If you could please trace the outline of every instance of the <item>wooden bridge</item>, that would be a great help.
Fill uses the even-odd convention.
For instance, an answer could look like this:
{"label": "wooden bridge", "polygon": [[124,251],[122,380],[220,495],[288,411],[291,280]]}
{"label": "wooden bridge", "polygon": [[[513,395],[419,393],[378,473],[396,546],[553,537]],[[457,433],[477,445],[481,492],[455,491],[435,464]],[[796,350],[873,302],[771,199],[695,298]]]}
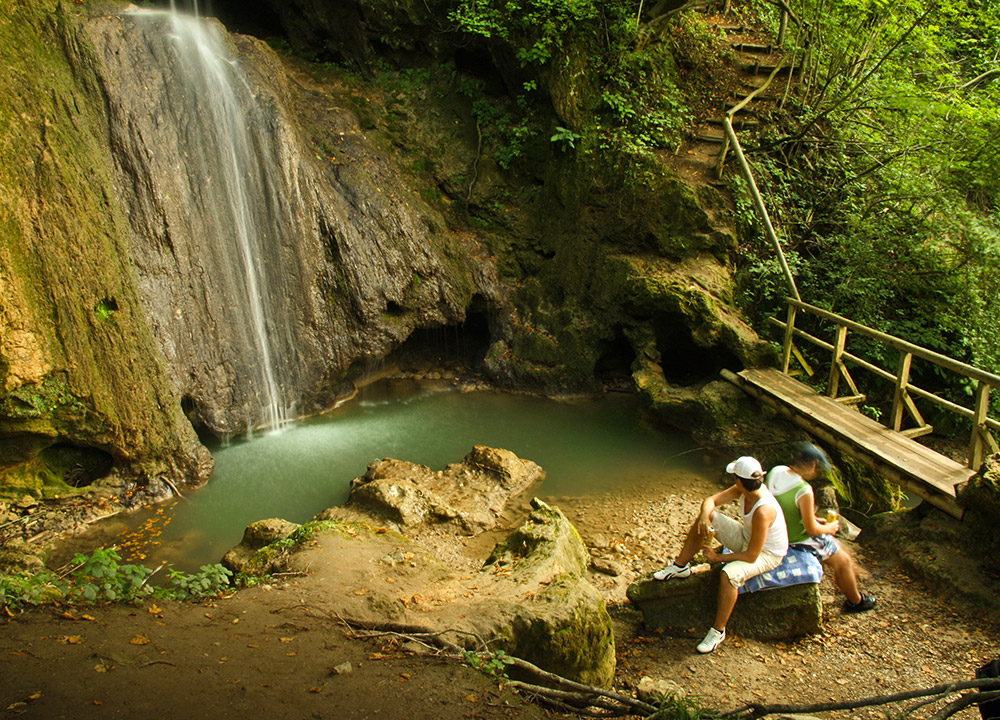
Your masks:
{"label": "wooden bridge", "polygon": [[[1000,387],[1000,377],[790,297],[787,321],[771,320],[784,330],[782,369],[749,368],[737,374],[723,370],[724,377],[755,397],[775,407],[783,415],[827,443],[856,458],[900,484],[904,488],[958,518],[963,511],[957,500],[957,489],[978,473],[985,451],[1000,452],[991,430],[1000,430],[1000,423],[988,416],[990,387]],[[914,438],[934,431],[917,408],[914,398],[920,398],[971,421],[972,429],[966,464],[960,463],[917,442]],[[909,379],[914,357],[975,382],[973,408],[968,408],[913,385]],[[855,409],[866,398],[858,390],[847,363],[871,372],[894,384],[893,404],[885,425]],[[815,377],[813,369],[794,343],[795,339],[805,340],[832,354],[825,394],[792,377],[791,361],[796,358],[806,376]],[[889,372],[846,350],[847,331],[855,332],[896,348],[900,354],[896,373]],[[834,338],[830,343],[795,327],[796,314],[804,312],[835,325]],[[841,386],[846,386],[850,393],[840,397]],[[902,427],[907,417],[912,427]]]}

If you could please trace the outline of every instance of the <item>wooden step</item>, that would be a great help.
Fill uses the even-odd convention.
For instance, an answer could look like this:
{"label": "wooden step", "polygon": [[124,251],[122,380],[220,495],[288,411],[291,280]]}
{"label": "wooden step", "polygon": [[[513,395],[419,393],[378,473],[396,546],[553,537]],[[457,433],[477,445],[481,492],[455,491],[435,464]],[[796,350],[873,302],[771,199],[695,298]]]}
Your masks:
{"label": "wooden step", "polygon": [[[760,120],[755,118],[737,117],[732,118],[731,123],[734,128],[740,128],[755,127],[760,125]],[[722,126],[722,118],[710,118],[704,122],[713,126]]]}
{"label": "wooden step", "polygon": [[694,136],[695,140],[703,142],[722,144],[725,140],[725,135],[716,135],[705,133],[699,133]]}
{"label": "wooden step", "polygon": [[[755,63],[742,65],[740,69],[746,74],[753,74],[770,75],[778,66],[771,64],[764,64]],[[801,66],[796,66],[786,65],[780,67],[776,76],[784,76],[790,73],[795,74],[801,74]]]}
{"label": "wooden step", "polygon": [[762,45],[750,43],[731,43],[731,48],[737,52],[751,53],[756,54],[772,54],[780,51],[780,47],[773,45]]}

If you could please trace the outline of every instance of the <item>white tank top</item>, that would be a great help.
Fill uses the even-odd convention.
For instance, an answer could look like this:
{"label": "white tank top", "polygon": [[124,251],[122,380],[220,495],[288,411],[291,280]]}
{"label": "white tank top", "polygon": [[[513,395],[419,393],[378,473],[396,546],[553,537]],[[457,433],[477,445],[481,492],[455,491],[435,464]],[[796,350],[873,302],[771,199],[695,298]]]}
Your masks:
{"label": "white tank top", "polygon": [[752,524],[752,518],[757,509],[763,505],[773,506],[776,512],[775,519],[767,532],[762,550],[778,556],[784,556],[788,548],[788,540],[785,519],[780,505],[768,489],[762,485],[762,496],[753,506],[750,511],[743,514],[743,531],[745,543],[749,543]]}

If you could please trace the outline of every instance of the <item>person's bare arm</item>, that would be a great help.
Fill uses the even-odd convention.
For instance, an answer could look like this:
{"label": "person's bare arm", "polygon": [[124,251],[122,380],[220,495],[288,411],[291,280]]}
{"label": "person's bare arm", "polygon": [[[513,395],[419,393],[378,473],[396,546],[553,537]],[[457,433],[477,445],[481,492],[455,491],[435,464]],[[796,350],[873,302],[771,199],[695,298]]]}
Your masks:
{"label": "person's bare arm", "polygon": [[714,511],[719,507],[734,501],[741,496],[739,488],[735,484],[727,489],[705,499],[702,503],[697,523],[700,537],[707,537],[711,523],[711,518]]}
{"label": "person's bare arm", "polygon": [[744,551],[721,555],[712,549],[707,548],[702,552],[709,561],[723,561],[727,562],[736,561],[755,562],[763,548],[768,530],[776,519],[777,510],[769,505],[763,505],[754,512],[751,522],[751,532],[747,548]]}
{"label": "person's bare arm", "polygon": [[813,536],[824,534],[836,534],[840,528],[839,521],[829,523],[818,520],[815,511],[815,500],[812,492],[806,492],[798,499],[797,504],[801,513],[805,530],[808,535]]}

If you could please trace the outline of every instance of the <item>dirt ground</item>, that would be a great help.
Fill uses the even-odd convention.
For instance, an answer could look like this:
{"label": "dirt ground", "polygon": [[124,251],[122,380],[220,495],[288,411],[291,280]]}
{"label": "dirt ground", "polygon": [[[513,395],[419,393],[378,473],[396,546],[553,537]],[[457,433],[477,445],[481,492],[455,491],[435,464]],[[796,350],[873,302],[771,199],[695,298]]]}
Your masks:
{"label": "dirt ground", "polygon": [[[369,718],[405,715],[409,718],[539,718],[557,715],[465,665],[393,636],[356,638],[339,622],[336,593],[320,594],[306,578],[290,578],[284,583],[254,588],[208,602],[148,602],[140,606],[40,609],[5,619],[0,634],[3,681],[0,686],[2,716],[34,718],[113,718],[149,714],[162,718],[224,718],[257,715],[294,718]],[[861,615],[844,614],[841,597],[827,578],[822,585],[825,627],[821,634],[789,642],[761,642],[732,636],[714,653],[703,657],[693,650],[706,628],[694,628],[690,637],[676,638],[645,632],[623,595],[630,580],[660,567],[679,549],[681,534],[703,496],[719,487],[711,472],[689,476],[685,493],[664,495],[660,482],[589,498],[544,498],[565,510],[605,571],[591,573],[590,580],[605,594],[615,625],[618,657],[617,690],[632,693],[642,676],[674,680],[709,708],[732,709],[747,702],[802,703],[856,699],[972,678],[975,668],[1000,654],[998,628],[983,620],[984,612],[930,589],[912,577],[876,543],[851,544],[863,566],[862,588],[878,596],[878,609]],[[887,718],[885,707],[821,714],[824,718]],[[938,706],[929,706],[910,717],[930,717]],[[978,718],[978,711],[966,709],[957,718]]]}

